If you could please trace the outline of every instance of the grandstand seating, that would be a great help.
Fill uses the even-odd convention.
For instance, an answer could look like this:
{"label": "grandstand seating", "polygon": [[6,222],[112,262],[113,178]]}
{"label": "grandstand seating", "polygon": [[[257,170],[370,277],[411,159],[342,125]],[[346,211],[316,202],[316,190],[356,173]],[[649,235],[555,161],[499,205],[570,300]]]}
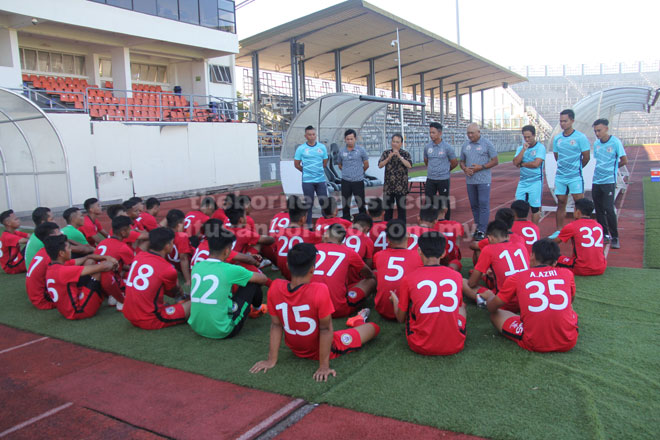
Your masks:
{"label": "grandstand seating", "polygon": [[181,122],[185,121],[200,122],[239,122],[215,112],[210,107],[202,106],[197,102],[190,102],[185,96],[162,90],[161,86],[138,84],[132,84],[132,97],[125,98],[126,92],[113,90],[113,82],[105,81],[102,88],[88,84],[87,80],[78,78],[44,76],[29,74],[23,74],[23,85],[29,91],[34,91],[47,96],[57,104],[59,110],[88,113],[93,120],[158,122],[156,121]]}

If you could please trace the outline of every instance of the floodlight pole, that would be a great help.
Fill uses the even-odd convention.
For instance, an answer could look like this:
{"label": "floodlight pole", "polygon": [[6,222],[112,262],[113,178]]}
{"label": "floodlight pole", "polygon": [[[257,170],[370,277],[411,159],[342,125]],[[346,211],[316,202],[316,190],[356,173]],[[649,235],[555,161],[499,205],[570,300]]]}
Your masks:
{"label": "floodlight pole", "polygon": [[[400,44],[399,33],[399,29],[397,26],[396,35],[397,35],[396,42],[397,47],[398,73],[398,99],[402,101],[402,74],[401,65]],[[404,136],[404,124],[403,111],[403,107],[400,103],[399,107],[401,130],[401,135]]]}

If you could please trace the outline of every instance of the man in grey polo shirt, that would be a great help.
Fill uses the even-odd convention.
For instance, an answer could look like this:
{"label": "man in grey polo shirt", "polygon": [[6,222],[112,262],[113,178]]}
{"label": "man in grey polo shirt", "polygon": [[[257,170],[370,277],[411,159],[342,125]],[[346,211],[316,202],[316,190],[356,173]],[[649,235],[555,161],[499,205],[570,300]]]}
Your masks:
{"label": "man in grey polo shirt", "polygon": [[445,216],[446,221],[450,219],[450,206],[449,199],[450,177],[451,170],[459,164],[455,154],[454,148],[442,139],[442,124],[433,121],[430,125],[429,133],[431,140],[424,150],[424,162],[427,167],[427,178],[425,186],[425,199],[429,201],[438,193],[447,208]]}
{"label": "man in grey polo shirt", "polygon": [[351,198],[355,198],[356,204],[360,213],[365,213],[365,190],[364,185],[365,171],[369,168],[368,155],[364,148],[355,145],[356,141],[356,132],[352,129],[347,129],[344,135],[346,146],[340,150],[337,160],[337,164],[342,172],[341,188],[342,206],[342,217],[347,220],[351,220],[350,210]]}
{"label": "man in grey polo shirt", "polygon": [[467,136],[469,140],[462,147],[460,158],[460,166],[466,175],[467,190],[476,228],[473,237],[477,240],[485,239],[485,232],[489,220],[490,204],[491,168],[498,165],[498,157],[493,145],[489,140],[482,137],[477,123],[470,123],[467,128]]}

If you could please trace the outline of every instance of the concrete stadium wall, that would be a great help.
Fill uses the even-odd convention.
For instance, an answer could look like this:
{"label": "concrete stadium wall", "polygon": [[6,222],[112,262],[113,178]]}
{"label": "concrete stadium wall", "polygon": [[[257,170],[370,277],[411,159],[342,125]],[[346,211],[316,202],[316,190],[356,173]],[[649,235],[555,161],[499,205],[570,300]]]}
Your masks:
{"label": "concrete stadium wall", "polygon": [[100,198],[107,201],[127,198],[136,195],[140,196],[165,195],[172,196],[217,188],[254,183],[260,180],[256,124],[191,123],[180,125],[165,125],[127,124],[119,122],[90,122],[88,115],[49,114],[62,138],[68,157],[72,186],[73,204],[81,204],[87,198],[97,196],[97,181]]}

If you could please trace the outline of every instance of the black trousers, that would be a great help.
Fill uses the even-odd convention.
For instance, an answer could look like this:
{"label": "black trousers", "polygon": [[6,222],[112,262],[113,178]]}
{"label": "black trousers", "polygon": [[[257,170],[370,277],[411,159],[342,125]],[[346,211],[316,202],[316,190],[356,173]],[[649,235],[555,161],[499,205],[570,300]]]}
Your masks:
{"label": "black trousers", "polygon": [[360,213],[366,213],[365,202],[365,189],[363,181],[354,182],[341,179],[341,186],[342,208],[342,217],[347,220],[351,220],[350,210],[351,198],[355,197],[356,204]]}
{"label": "black trousers", "polygon": [[596,218],[598,222],[603,228],[604,234],[609,235],[613,238],[618,238],[618,222],[614,207],[615,183],[610,184],[592,184],[592,195],[596,213]]}
{"label": "black trousers", "polygon": [[396,194],[384,193],[384,203],[385,211],[384,220],[387,221],[392,220],[395,206],[397,207],[397,219],[402,219],[405,223],[406,219],[406,210],[407,194],[400,195]]}
{"label": "black trousers", "polygon": [[441,201],[447,208],[445,216],[445,220],[450,220],[450,206],[449,199],[450,179],[441,180],[437,180],[427,179],[425,186],[425,196],[427,201],[438,193],[441,197]]}
{"label": "black trousers", "polygon": [[232,318],[236,323],[234,328],[230,334],[226,337],[232,337],[239,333],[243,326],[249,314],[250,310],[249,306],[251,305],[256,308],[261,307],[263,299],[261,285],[253,283],[249,283],[243,287],[239,287],[232,297],[237,309],[232,313]]}

